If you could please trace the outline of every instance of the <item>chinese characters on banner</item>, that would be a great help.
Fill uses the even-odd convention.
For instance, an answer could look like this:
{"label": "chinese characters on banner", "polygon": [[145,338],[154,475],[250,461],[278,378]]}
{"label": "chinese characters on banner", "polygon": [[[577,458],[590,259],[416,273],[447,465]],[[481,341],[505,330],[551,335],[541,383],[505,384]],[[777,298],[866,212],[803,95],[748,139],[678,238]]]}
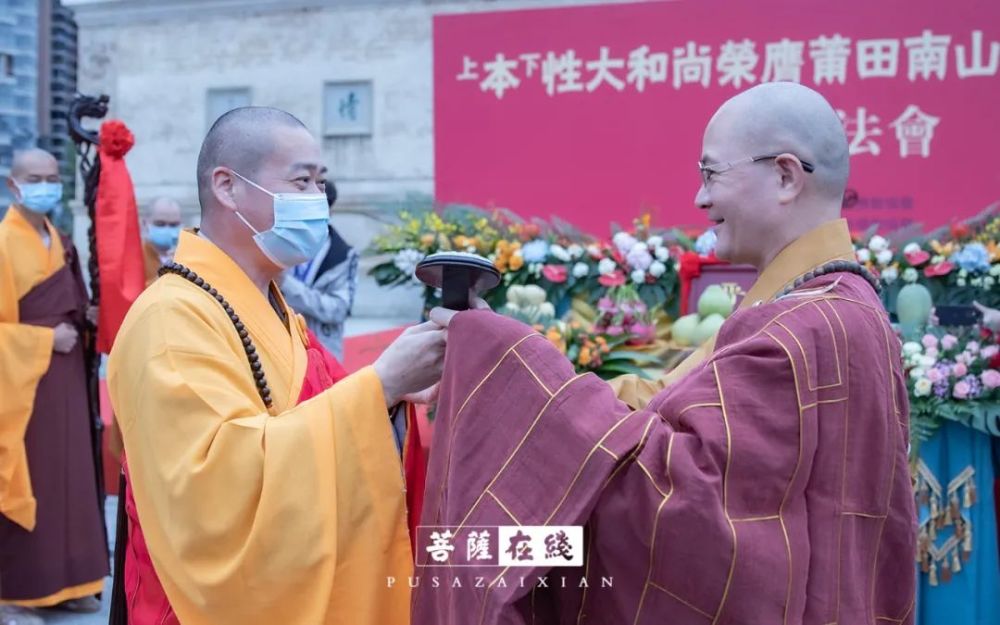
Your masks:
{"label": "chinese characters on banner", "polygon": [[[692,165],[700,155],[701,134],[711,114],[731,95],[762,82],[795,81],[818,90],[830,100],[845,126],[852,158],[851,190],[857,201],[845,213],[857,228],[877,221],[888,228],[918,221],[934,227],[956,216],[973,214],[1000,197],[1000,172],[989,164],[993,138],[1000,135],[1000,117],[993,110],[1000,97],[1000,4],[959,0],[945,13],[931,0],[877,3],[856,2],[783,4],[679,1],[662,3],[600,6],[439,17],[435,24],[436,174],[438,199],[508,207],[524,215],[559,216],[592,231],[603,232],[608,221],[652,209],[661,225],[706,223],[692,203],[698,182]],[[724,28],[712,15],[725,12]]]}

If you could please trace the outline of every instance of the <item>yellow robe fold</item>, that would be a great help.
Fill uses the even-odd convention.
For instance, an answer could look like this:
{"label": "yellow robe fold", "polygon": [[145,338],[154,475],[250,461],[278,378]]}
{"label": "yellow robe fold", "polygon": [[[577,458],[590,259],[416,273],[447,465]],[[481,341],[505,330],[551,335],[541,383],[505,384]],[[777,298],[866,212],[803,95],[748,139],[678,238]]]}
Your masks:
{"label": "yellow robe fold", "polygon": [[[820,225],[785,247],[764,270],[740,304],[740,309],[771,301],[787,286],[814,268],[834,260],[856,261],[846,219],[837,219]],[[609,382],[619,399],[633,408],[644,408],[654,396],[703,362],[714,350],[716,337],[712,336],[674,369],[657,380],[645,380],[634,375],[621,376]]]}
{"label": "yellow robe fold", "polygon": [[29,531],[35,527],[36,502],[32,491],[24,443],[25,432],[33,409],[38,382],[48,370],[53,350],[54,329],[19,323],[19,300],[35,287],[60,269],[65,263],[62,242],[55,228],[47,222],[51,243],[48,250],[34,227],[11,205],[0,224],[0,372],[0,434],[0,513]]}
{"label": "yellow robe fold", "polygon": [[[220,304],[212,296],[177,275],[164,276],[147,289],[132,307],[117,338],[109,362],[109,392],[123,435],[139,518],[156,572],[180,621],[186,625],[265,624],[407,624],[410,592],[404,583],[389,586],[387,579],[408,577],[412,571],[401,467],[393,442],[380,380],[371,368],[361,370],[309,400],[297,405],[306,366],[305,340],[297,323],[290,332],[266,299],[232,259],[204,238],[184,231],[175,258],[217,288],[241,317],[257,349],[275,403],[268,411],[258,395],[240,339]],[[291,320],[295,314],[282,302]]]}

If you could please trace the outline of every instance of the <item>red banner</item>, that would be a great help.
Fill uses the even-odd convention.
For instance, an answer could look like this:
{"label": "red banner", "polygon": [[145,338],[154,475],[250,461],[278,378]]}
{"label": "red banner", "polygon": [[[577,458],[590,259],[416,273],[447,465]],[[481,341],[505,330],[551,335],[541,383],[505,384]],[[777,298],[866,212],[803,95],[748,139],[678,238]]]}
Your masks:
{"label": "red banner", "polygon": [[605,234],[609,220],[624,222],[647,210],[659,225],[707,224],[693,202],[700,181],[694,166],[700,155],[703,130],[714,111],[733,94],[764,81],[793,80],[821,91],[841,114],[851,144],[852,168],[845,213],[855,229],[878,223],[889,229],[919,221],[930,228],[977,212],[1000,197],[1000,167],[996,166],[996,141],[1000,134],[1000,4],[994,0],[955,0],[944,5],[936,0],[754,2],[679,0],[667,2],[437,16],[434,23],[435,151],[436,196],[441,201],[510,208],[523,216],[562,217],[595,234]]}

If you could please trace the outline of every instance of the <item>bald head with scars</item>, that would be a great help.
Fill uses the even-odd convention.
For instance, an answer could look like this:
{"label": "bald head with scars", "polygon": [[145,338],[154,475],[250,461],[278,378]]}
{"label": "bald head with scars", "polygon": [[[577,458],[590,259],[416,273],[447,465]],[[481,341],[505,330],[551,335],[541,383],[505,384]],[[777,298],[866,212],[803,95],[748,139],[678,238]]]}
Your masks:
{"label": "bald head with scars", "polygon": [[841,121],[831,105],[818,92],[798,84],[784,82],[762,84],[737,95],[722,105],[712,118],[705,131],[701,163],[703,183],[696,197],[696,204],[707,211],[718,236],[717,253],[722,258],[763,268],[789,243],[822,223],[838,218],[849,172],[848,141]]}

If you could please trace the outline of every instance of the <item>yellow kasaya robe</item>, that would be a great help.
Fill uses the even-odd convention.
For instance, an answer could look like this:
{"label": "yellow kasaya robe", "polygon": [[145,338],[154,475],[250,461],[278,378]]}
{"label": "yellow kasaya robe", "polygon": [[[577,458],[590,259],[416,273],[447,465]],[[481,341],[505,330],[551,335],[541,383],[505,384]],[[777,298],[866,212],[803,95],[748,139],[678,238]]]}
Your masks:
{"label": "yellow kasaya robe", "polygon": [[[837,219],[820,225],[796,240],[783,249],[764,270],[741,302],[740,309],[772,301],[783,289],[814,268],[835,260],[856,261],[846,219]],[[704,361],[714,350],[716,337],[712,336],[674,369],[657,380],[645,380],[635,375],[627,375],[611,380],[611,385],[619,399],[633,408],[644,408],[653,397]]]}
{"label": "yellow kasaya robe", "polygon": [[108,382],[114,409],[121,426],[139,520],[157,574],[175,614],[184,625],[318,624],[391,625],[409,622],[409,588],[387,581],[412,574],[401,465],[394,444],[380,380],[372,368],[365,368],[299,405],[298,401],[307,362],[303,329],[272,285],[293,326],[290,332],[266,298],[232,259],[208,240],[184,231],[174,259],[196,272],[224,296],[244,323],[260,357],[274,404],[269,411],[260,398],[240,339],[224,309],[211,295],[177,275],[164,275],[143,293],[129,312],[110,356]]}
{"label": "yellow kasaya robe", "polygon": [[106,546],[97,501],[88,417],[88,404],[82,334],[70,353],[53,355],[54,326],[61,322],[82,324],[85,294],[80,275],[66,264],[67,250],[57,229],[46,220],[50,243],[47,248],[36,228],[12,205],[0,223],[0,430],[0,546],[0,603],[42,608],[101,592],[108,569]]}
{"label": "yellow kasaya robe", "polygon": [[0,225],[0,373],[0,451],[0,513],[30,531],[35,525],[36,502],[32,492],[23,439],[34,404],[36,385],[49,368],[53,350],[54,329],[19,322],[19,300],[35,286],[64,266],[64,251],[60,237],[52,224],[47,224],[52,243],[47,249],[33,226],[11,205]]}

